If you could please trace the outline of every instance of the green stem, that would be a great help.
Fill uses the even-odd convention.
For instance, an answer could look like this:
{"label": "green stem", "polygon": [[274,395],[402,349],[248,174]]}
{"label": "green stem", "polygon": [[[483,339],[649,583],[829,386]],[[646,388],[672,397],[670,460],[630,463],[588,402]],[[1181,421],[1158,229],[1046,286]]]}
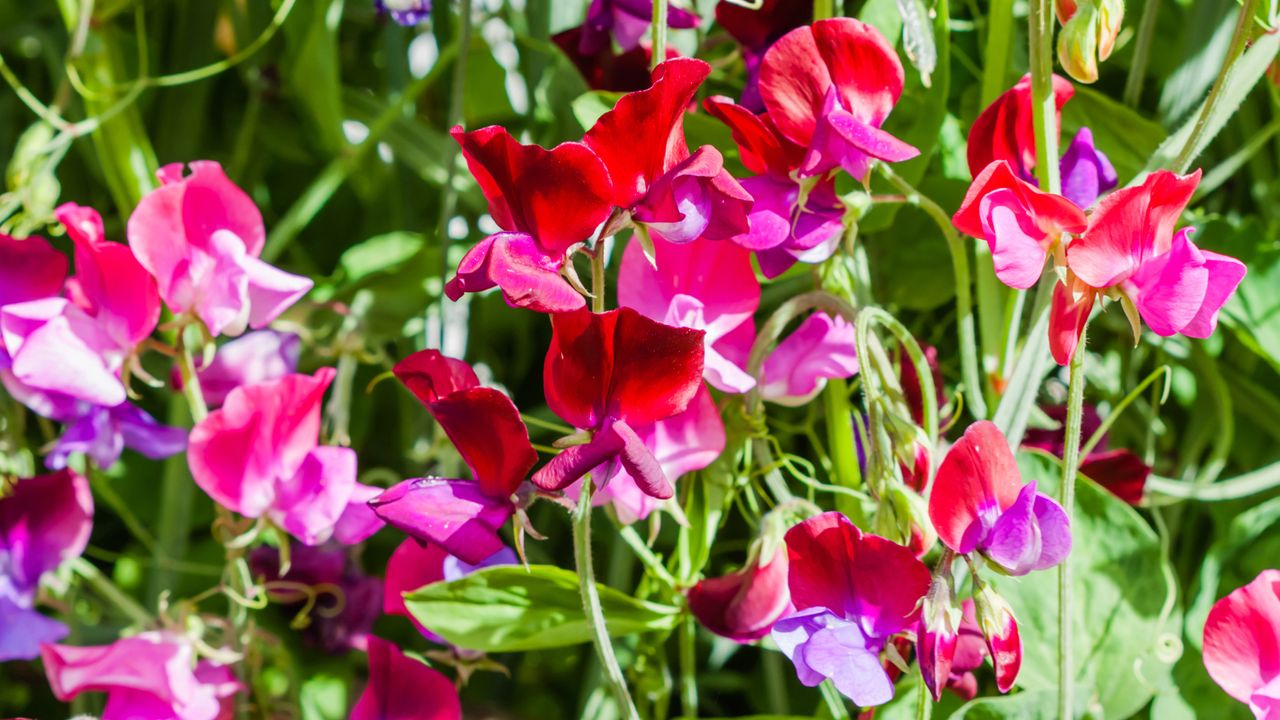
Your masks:
{"label": "green stem", "polygon": [[1134,52],[1124,90],[1123,99],[1126,105],[1136,107],[1140,101],[1152,44],[1154,37],[1160,0],[1145,0],[1144,6],[1134,46]]}
{"label": "green stem", "polygon": [[605,239],[601,238],[597,241],[591,256],[592,298],[592,311],[598,313],[604,312],[606,287],[605,274]]}
{"label": "green stem", "polygon": [[185,341],[181,336],[185,334],[185,330],[180,330],[179,372],[181,377],[183,394],[187,401],[189,412],[194,422],[198,423],[208,416],[208,409],[194,364],[193,356]]}
{"label": "green stem", "polygon": [[1257,0],[1244,0],[1225,59],[1190,134],[1170,169],[1177,173],[1185,173],[1199,151],[1198,146],[1207,127],[1215,106],[1222,93],[1231,70],[1237,60],[1244,52],[1249,35],[1249,31],[1254,15]]}
{"label": "green stem", "polygon": [[669,587],[674,589],[678,584],[676,579],[648,546],[632,526],[615,522],[617,529],[622,540],[646,569],[655,578]]}
{"label": "green stem", "polygon": [[982,80],[981,104],[985,108],[1007,89],[1007,77],[1014,19],[1013,0],[992,0],[987,15],[987,33]]}
{"label": "green stem", "polygon": [[102,598],[110,602],[134,623],[144,627],[150,625],[153,619],[149,612],[138,602],[119,588],[109,579],[100,572],[98,568],[83,557],[78,557],[68,561],[72,571],[79,576]]}
{"label": "green stem", "polygon": [[579,578],[579,588],[585,614],[588,620],[593,644],[620,712],[627,720],[639,720],[639,715],[632,700],[612,645],[604,619],[594,573],[591,544],[592,490],[592,480],[589,476],[583,480],[577,507],[574,512],[573,533],[575,563]]}
{"label": "green stem", "polygon": [[887,180],[903,193],[908,203],[917,206],[931,217],[942,232],[950,251],[955,282],[959,340],[961,353],[962,371],[970,413],[977,419],[986,419],[988,411],[983,393],[984,385],[979,369],[979,352],[977,347],[975,322],[972,304],[971,284],[968,254],[965,242],[956,230],[945,210],[935,202],[915,189],[912,185],[885,164],[879,162],[878,167]]}
{"label": "green stem", "polygon": [[653,69],[666,59],[667,35],[668,0],[653,0],[651,26],[651,51],[650,68]]}
{"label": "green stem", "polygon": [[824,680],[820,686],[820,692],[827,709],[830,713],[833,720],[850,720],[850,715],[846,706],[844,698],[830,680]]}
{"label": "green stem", "polygon": [[[1084,368],[1086,329],[1081,333],[1080,341],[1069,368],[1068,402],[1060,494],[1060,502],[1069,524],[1074,513],[1074,502],[1080,446],[1085,379]],[[1058,705],[1059,717],[1065,720],[1073,717],[1074,665],[1072,655],[1072,639],[1073,590],[1070,555],[1059,567],[1059,614],[1058,621],[1059,639],[1058,650],[1059,672]]]}
{"label": "green stem", "polygon": [[[461,0],[458,4],[459,19],[458,52],[454,62],[447,117],[447,127],[453,128],[462,121],[465,96],[465,84],[472,29],[472,0]],[[448,225],[455,211],[458,193],[455,183],[458,167],[459,145],[450,141],[446,169],[446,180],[441,192],[440,214],[436,232],[440,243],[440,280],[442,289],[447,280],[451,269],[449,254],[450,238],[448,232]],[[444,350],[446,331],[445,299],[442,294],[438,301],[439,325],[438,348]]]}
{"label": "green stem", "polygon": [[345,447],[351,444],[350,432],[351,407],[354,379],[359,366],[359,355],[361,343],[361,335],[364,318],[373,304],[374,296],[372,290],[362,289],[356,293],[352,300],[349,311],[341,326],[337,342],[339,349],[336,374],[329,404],[326,409],[329,425],[329,443]]}
{"label": "green stem", "polygon": [[834,0],[813,0],[813,20],[818,20],[831,18],[835,16]]}
{"label": "green stem", "polygon": [[1060,190],[1058,159],[1058,133],[1056,100],[1052,81],[1053,59],[1053,31],[1055,19],[1052,0],[1029,0],[1028,30],[1029,40],[1029,56],[1032,79],[1032,101],[1036,156],[1036,169],[1041,189],[1057,194]]}
{"label": "green stem", "polygon": [[679,680],[682,712],[683,718],[694,719],[698,717],[697,662],[696,651],[697,624],[694,617],[690,614],[685,617],[680,629],[679,642],[679,669],[680,675]]}
{"label": "green stem", "polygon": [[1146,488],[1152,494],[1173,498],[1206,502],[1221,502],[1242,499],[1273,490],[1280,486],[1280,463],[1274,463],[1244,474],[1208,485],[1192,482],[1184,482],[1154,475],[1148,478]]}
{"label": "green stem", "polygon": [[930,720],[933,709],[933,703],[928,690],[922,681],[917,687],[917,701],[916,716],[917,720]]}

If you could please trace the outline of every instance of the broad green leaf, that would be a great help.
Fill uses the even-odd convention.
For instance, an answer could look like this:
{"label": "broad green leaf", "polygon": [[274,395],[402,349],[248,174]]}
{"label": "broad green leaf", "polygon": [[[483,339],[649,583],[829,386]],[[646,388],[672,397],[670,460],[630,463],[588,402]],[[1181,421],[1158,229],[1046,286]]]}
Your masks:
{"label": "broad green leaf", "polygon": [[398,231],[372,237],[346,250],[340,258],[339,265],[345,273],[347,282],[359,282],[373,273],[393,270],[416,255],[424,247],[425,239],[421,234]]}
{"label": "broad green leaf", "polygon": [[1062,145],[1064,149],[1081,127],[1088,127],[1093,135],[1095,144],[1113,163],[1122,185],[1139,173],[1166,134],[1163,126],[1140,115],[1133,109],[1090,87],[1077,84],[1074,96],[1063,108],[1062,125]]}
{"label": "broad green leaf", "polygon": [[[1081,475],[1076,486],[1076,504],[1072,527],[1073,545],[1070,560],[1073,566],[1074,596],[1072,631],[1077,688],[1077,711],[1088,710],[1098,717],[1127,718],[1148,703],[1154,694],[1153,680],[1176,661],[1177,636],[1168,632],[1166,605],[1174,591],[1172,571],[1163,555],[1158,536],[1133,508]],[[1023,661],[1017,684],[1027,692],[1057,692],[1058,572],[1041,570],[1020,578],[996,577],[992,582],[1015,610],[1023,643]],[[1018,457],[1024,481],[1037,481],[1040,491],[1056,498],[1061,470],[1057,459],[1041,452],[1023,452]],[[1039,717],[1030,706],[1024,712],[1000,715],[964,715],[968,717]]]}
{"label": "broad green leaf", "polygon": [[[589,642],[589,626],[583,611],[576,573],[555,566],[533,565],[527,570],[521,566],[502,566],[486,568],[451,582],[431,584],[406,595],[406,605],[415,618],[452,644],[466,648],[491,652],[512,652],[559,647]],[[641,632],[669,630],[678,622],[678,608],[636,600],[607,586],[597,586],[609,634],[616,637]]]}
{"label": "broad green leaf", "polygon": [[1248,266],[1248,272],[1232,298],[1225,306],[1221,317],[1224,325],[1230,328],[1243,343],[1280,372],[1280,294],[1280,247],[1256,218],[1249,218],[1238,224],[1223,220],[1216,220],[1203,224],[1195,238],[1200,246],[1238,258]]}

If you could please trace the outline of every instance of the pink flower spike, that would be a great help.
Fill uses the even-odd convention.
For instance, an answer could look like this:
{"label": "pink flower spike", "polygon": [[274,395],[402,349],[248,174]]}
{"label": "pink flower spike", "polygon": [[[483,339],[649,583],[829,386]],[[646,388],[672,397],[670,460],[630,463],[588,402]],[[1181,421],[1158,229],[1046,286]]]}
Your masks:
{"label": "pink flower spike", "polygon": [[1210,676],[1231,697],[1247,705],[1258,720],[1274,720],[1280,717],[1280,594],[1280,570],[1271,569],[1262,571],[1253,581],[1233,591],[1216,603],[1210,611],[1205,624],[1203,639],[1203,661]]}
{"label": "pink flower spike", "polygon": [[32,237],[21,240],[0,233],[0,307],[7,305],[54,296],[60,293],[67,275],[68,265],[66,257],[55,250],[43,237]]}
{"label": "pink flower spike", "polygon": [[820,392],[828,378],[847,378],[856,374],[859,369],[853,325],[839,316],[835,318],[820,312],[811,315],[790,335],[783,339],[765,361],[762,373],[762,397],[777,404],[796,406],[805,404]]}
{"label": "pink flower spike", "polygon": [[199,318],[213,334],[238,335],[247,326],[262,328],[304,295],[313,286],[309,278],[287,274],[258,260],[266,238],[261,215],[248,196],[227,178],[219,164],[207,160],[189,163],[190,174],[183,178],[181,165],[167,165],[158,174],[162,186],[144,196],[126,224],[129,245],[141,266],[155,277],[160,296],[175,314],[190,313]]}
{"label": "pink flower spike", "polygon": [[393,643],[371,635],[368,640],[369,670],[369,682],[350,713],[350,720],[461,720],[462,714],[458,693],[451,681],[438,671],[417,660],[407,656]]}
{"label": "pink flower spike", "polygon": [[134,720],[138,718],[181,718],[185,720],[215,720],[222,717],[222,698],[235,694],[242,687],[229,674],[202,662],[203,668],[196,668],[193,648],[183,637],[168,632],[151,631],[118,640],[111,645],[86,647],[48,644],[41,648],[45,672],[55,696],[65,702],[85,692],[106,692],[107,700],[102,716],[102,720]]}

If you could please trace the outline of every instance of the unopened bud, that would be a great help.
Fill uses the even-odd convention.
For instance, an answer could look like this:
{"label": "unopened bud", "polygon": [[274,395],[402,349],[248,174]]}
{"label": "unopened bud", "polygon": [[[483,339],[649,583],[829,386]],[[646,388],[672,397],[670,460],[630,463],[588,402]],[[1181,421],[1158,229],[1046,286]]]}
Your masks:
{"label": "unopened bud", "polygon": [[1070,14],[1065,14],[1060,3],[1059,18],[1066,17],[1059,38],[1058,48],[1059,62],[1071,77],[1080,82],[1093,84],[1098,78],[1097,62],[1106,60],[1111,54],[1123,20],[1124,12],[1124,0],[1083,0],[1075,6]]}
{"label": "unopened bud", "polygon": [[1013,686],[1019,672],[1022,656],[1020,637],[1016,619],[1012,609],[1005,600],[988,585],[982,585],[974,596],[977,619],[993,663],[998,689],[1006,694]]}
{"label": "unopened bud", "polygon": [[962,616],[960,610],[955,607],[950,575],[941,575],[933,579],[929,591],[924,598],[918,632],[917,651],[919,664],[924,681],[935,701],[940,700],[943,689],[947,686],[959,639],[959,627]]}

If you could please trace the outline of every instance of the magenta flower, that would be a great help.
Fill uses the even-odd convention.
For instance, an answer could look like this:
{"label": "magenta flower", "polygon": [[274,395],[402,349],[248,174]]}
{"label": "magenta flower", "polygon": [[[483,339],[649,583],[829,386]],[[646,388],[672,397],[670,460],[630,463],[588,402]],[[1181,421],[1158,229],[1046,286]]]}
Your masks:
{"label": "magenta flower", "polygon": [[88,481],[68,469],[51,474],[17,480],[0,499],[0,662],[17,659],[32,659],[38,656],[41,643],[56,641],[66,636],[69,630],[62,623],[43,616],[34,609],[36,594],[42,577],[83,552],[90,536],[94,507]]}
{"label": "magenta flower", "polygon": [[109,645],[79,647],[46,643],[41,650],[46,675],[55,696],[65,702],[85,692],[104,692],[108,696],[101,720],[136,720],[140,718],[180,718],[184,720],[214,720],[224,717],[225,706],[242,687],[229,668],[206,661],[196,662],[191,644],[183,637],[167,631],[152,631],[121,639]]}
{"label": "magenta flower", "polygon": [[660,239],[654,239],[654,263],[650,263],[638,242],[630,242],[624,252],[619,272],[618,301],[620,305],[634,309],[646,317],[669,325],[704,331],[704,378],[713,386],[725,392],[743,393],[755,386],[755,380],[742,368],[754,337],[752,316],[759,304],[760,287],[751,264],[750,252],[734,244],[701,240],[683,244],[674,244]]}
{"label": "magenta flower", "polygon": [[985,240],[991,251],[996,275],[1004,284],[1017,289],[1031,288],[1040,278],[1049,252],[1064,233],[1080,233],[1088,226],[1084,212],[1068,199],[1060,195],[1043,192],[1030,183],[1018,177],[1007,161],[995,161],[983,169],[974,179],[960,208],[953,217],[953,224],[962,232]]}
{"label": "magenta flower", "polygon": [[389,524],[424,543],[435,543],[471,564],[478,564],[504,547],[498,531],[517,509],[513,496],[538,458],[516,406],[498,389],[481,387],[472,368],[463,361],[447,357],[432,349],[411,354],[394,367],[395,376],[428,408],[471,471],[473,480],[430,478],[407,479],[371,500],[373,511]]}
{"label": "magenta flower", "polygon": [[1263,570],[1251,583],[1233,591],[1216,603],[1210,611],[1205,624],[1203,639],[1203,660],[1209,675],[1227,694],[1248,706],[1258,720],[1274,720],[1280,717],[1280,570]]}
{"label": "magenta flower", "polygon": [[1198,248],[1190,239],[1191,229],[1173,230],[1200,180],[1200,171],[1181,177],[1166,170],[1149,174],[1142,184],[1113,192],[1098,203],[1082,236],[1067,247],[1067,265],[1077,278],[1092,289],[1117,294],[1131,304],[1153,332],[1164,337],[1179,334],[1195,338],[1208,338],[1216,327],[1219,312],[1246,274],[1246,266],[1237,259]]}
{"label": "magenta flower", "polygon": [[485,238],[464,255],[455,275],[445,286],[445,294],[453,301],[465,294],[499,287],[509,305],[544,312],[560,312],[584,307],[585,301],[560,273],[569,249],[588,238],[610,213],[611,183],[602,160],[581,143],[563,143],[550,150],[517,142],[504,128],[493,126],[466,133],[459,126],[451,131],[489,204],[490,214],[503,232]]}
{"label": "magenta flower", "polygon": [[[726,441],[725,429],[718,410],[706,386],[699,388],[686,410],[666,419],[634,428],[641,442],[651,452],[667,478],[674,484],[684,475],[707,467],[716,460],[724,449]],[[621,523],[631,524],[644,519],[666,502],[646,493],[617,457],[590,471],[597,480],[605,484],[593,496],[593,506],[611,505]],[[566,489],[567,494],[576,498],[580,485],[576,484]]]}
{"label": "magenta flower", "polygon": [[674,490],[664,470],[634,428],[669,418],[685,410],[702,384],[704,331],[672,327],[649,319],[626,307],[598,315],[585,310],[552,315],[553,335],[544,366],[544,390],[549,408],[572,426],[593,433],[590,442],[565,449],[532,476],[533,484],[547,490],[561,490],[603,463],[616,458],[644,493],[659,499],[671,498]]}
{"label": "magenta flower", "polygon": [[[610,35],[624,52],[637,48],[651,25],[653,8],[651,0],[591,0],[581,34],[579,51],[584,54],[594,54],[610,45]],[[697,14],[674,5],[668,5],[667,26],[677,29],[686,29],[698,26],[700,19]]]}
{"label": "magenta flower", "polygon": [[[304,640],[330,654],[339,654],[351,649],[363,650],[382,607],[382,583],[379,578],[366,576],[347,550],[335,545],[316,547],[292,542],[290,550],[290,565],[287,573],[281,574],[279,549],[265,545],[254,549],[249,556],[249,564],[253,575],[266,581],[284,581],[311,587],[317,592],[315,603],[307,612],[308,624],[303,630]],[[303,607],[301,601],[280,603],[287,612],[295,613]]]}
{"label": "magenta flower", "polygon": [[728,240],[746,231],[752,197],[723,167],[723,156],[713,146],[705,145],[690,154],[683,132],[683,117],[710,68],[706,62],[691,58],[677,58],[665,61],[653,70],[650,88],[626,94],[588,130],[583,141],[601,158],[612,179],[612,205],[629,211],[632,219],[647,225],[650,230],[670,242],[683,243],[697,239]]}
{"label": "magenta flower", "polygon": [[925,683],[935,701],[940,700],[942,692],[948,689],[964,700],[972,699],[977,693],[977,680],[973,671],[981,667],[987,654],[986,642],[975,617],[975,603],[971,600],[965,600],[960,608],[955,608],[949,587],[934,600],[936,589],[942,581],[935,579],[923,606],[920,624],[917,630],[917,656]]}
{"label": "magenta flower", "polygon": [[127,401],[113,407],[94,406],[76,402],[72,414],[51,417],[68,425],[45,458],[46,467],[56,470],[66,467],[70,454],[83,452],[99,468],[108,469],[117,462],[125,446],[151,459],[162,459],[183,451],[187,444],[187,432],[184,428],[164,425],[140,408]]}
{"label": "magenta flower", "polygon": [[313,284],[309,278],[288,274],[259,259],[266,237],[261,215],[249,196],[227,178],[219,164],[208,160],[189,163],[190,174],[184,177],[182,164],[169,164],[156,173],[161,185],[142,199],[126,224],[129,244],[141,265],[155,277],[161,297],[174,314],[197,317],[213,335],[239,335],[247,326],[257,329],[267,325],[309,291]]}
{"label": "magenta flower", "polygon": [[805,157],[805,149],[783,136],[767,114],[757,115],[721,96],[714,96],[704,101],[704,109],[730,127],[744,165],[757,175],[743,180],[742,185],[756,199],[748,215],[748,231],[734,238],[734,242],[756,252],[762,272],[770,278],[780,275],[796,262],[819,263],[829,258],[838,246],[843,230],[844,207],[836,196],[834,177],[821,177],[800,182],[796,174]]}
{"label": "magenta flower", "polygon": [[712,632],[740,643],[756,641],[770,634],[777,620],[794,612],[788,587],[789,562],[786,548],[775,547],[771,555],[764,558],[762,543],[758,542],[753,548],[747,564],[741,569],[723,576],[702,580],[688,591],[689,609],[702,625]]}
{"label": "magenta flower", "polygon": [[1071,535],[1066,514],[1054,500],[1038,492],[1034,481],[1023,485],[1015,459],[1004,436],[992,422],[980,421],[970,426],[949,451],[938,468],[929,499],[929,515],[941,541],[958,554],[979,551],[1010,575],[1023,575],[1031,571],[1052,567],[1066,559],[1071,547]]}
{"label": "magenta flower", "polygon": [[[370,491],[356,481],[356,454],[351,448],[318,446],[323,395],[336,373],[330,368],[322,368],[313,376],[291,374],[273,381],[237,388],[229,394],[224,405],[196,424],[189,438],[188,462],[195,482],[218,503],[249,518],[265,517],[307,545],[319,544],[335,533],[335,525],[341,530],[344,516],[359,513]],[[342,533],[344,542],[357,542],[378,528],[364,523],[360,532]]]}
{"label": "magenta flower", "polygon": [[[240,386],[257,384],[277,379],[296,371],[301,351],[301,339],[295,334],[266,329],[247,333],[218,347],[213,360],[205,367],[198,369],[197,374],[206,403],[212,408],[222,405],[231,391]],[[181,389],[181,379],[175,368],[173,379],[174,386]]]}
{"label": "magenta flower", "polygon": [[368,640],[369,672],[368,683],[349,715],[349,720],[461,720],[462,715],[460,699],[452,682],[438,671],[417,660],[407,656],[393,643],[371,635]]}
{"label": "magenta flower", "polygon": [[800,681],[810,688],[829,678],[840,692],[863,708],[887,703],[894,695],[893,683],[878,658],[891,636],[913,628],[920,614],[919,605],[930,584],[930,572],[907,548],[875,535],[864,534],[839,512],[827,512],[796,525],[786,533],[791,600],[799,612],[776,621],[771,634],[777,644],[794,664]]}
{"label": "magenta flower", "polygon": [[905,72],[892,46],[876,28],[850,18],[831,18],[792,30],[776,42],[764,56],[759,77],[760,95],[772,121],[783,136],[807,151],[798,171],[801,176],[821,175],[840,167],[856,179],[865,180],[872,161],[899,162],[918,156],[918,150],[880,129],[902,92]]}
{"label": "magenta flower", "polygon": [[512,565],[517,563],[516,555],[511,549],[505,546],[479,563],[469,564],[433,543],[424,544],[412,538],[408,538],[399,545],[387,561],[382,611],[388,614],[407,617],[423,636],[434,642],[446,644],[443,639],[430,630],[408,611],[404,601],[405,594],[437,582],[448,582],[462,578],[478,569],[496,565]]}
{"label": "magenta flower", "polygon": [[835,317],[819,312],[809,316],[789,335],[781,341],[765,361],[762,371],[761,395],[764,399],[781,405],[800,406],[812,400],[824,387],[827,379],[851,377],[859,372],[859,365],[856,353],[856,340],[853,325],[841,317]]}

